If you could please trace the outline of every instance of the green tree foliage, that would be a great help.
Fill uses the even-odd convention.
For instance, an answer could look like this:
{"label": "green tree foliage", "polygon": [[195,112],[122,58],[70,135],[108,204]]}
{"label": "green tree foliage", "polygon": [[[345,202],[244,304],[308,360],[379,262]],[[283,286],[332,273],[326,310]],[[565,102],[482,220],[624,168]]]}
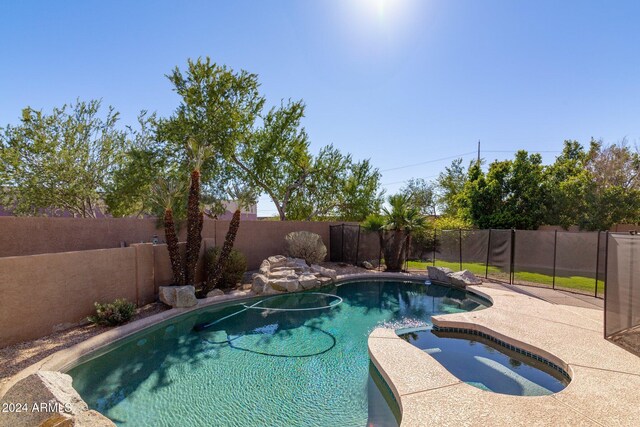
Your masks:
{"label": "green tree foliage", "polygon": [[56,108],[49,114],[27,108],[23,110],[20,124],[0,129],[0,177],[3,188],[1,204],[14,207],[14,213],[18,215],[48,215],[55,216],[68,212],[77,217],[95,217],[98,209],[102,208],[102,195],[111,184],[113,175],[122,167],[125,150],[129,143],[127,132],[116,127],[120,115],[110,106],[106,112],[101,111],[101,101],[94,100],[88,102],[78,101],[74,104]]}
{"label": "green tree foliage", "polygon": [[298,220],[323,220],[362,221],[372,212],[379,212],[382,202],[383,193],[379,191],[381,173],[377,169],[372,167],[369,160],[354,162],[351,155],[345,155],[333,146],[329,145],[321,149],[319,155],[313,159],[313,164],[306,179],[304,184],[295,191],[291,202],[285,211],[287,219]]}
{"label": "green tree foliage", "polygon": [[535,229],[544,222],[546,210],[543,183],[543,168],[541,156],[537,154],[530,154],[522,150],[517,152],[514,160],[496,161],[491,164],[486,175],[476,163],[469,168],[469,176],[464,188],[463,193],[458,196],[460,205],[462,209],[462,218],[467,219],[480,228],[504,228]]}
{"label": "green tree foliage", "polygon": [[117,215],[136,214],[148,209],[148,179],[160,175],[189,176],[187,141],[205,147],[209,150],[201,166],[202,199],[209,205],[229,198],[228,189],[236,182],[247,183],[258,195],[267,194],[276,206],[280,219],[328,219],[361,220],[372,210],[378,210],[383,196],[379,190],[380,173],[367,160],[356,162],[332,146],[323,147],[317,156],[310,154],[308,137],[302,125],[305,108],[303,101],[289,101],[265,111],[265,100],[260,94],[257,76],[243,71],[237,72],[213,63],[208,58],[190,61],[184,73],[176,68],[169,78],[183,101],[170,119],[154,120],[155,136],[150,139],[141,135],[128,153],[122,172],[116,175],[107,199],[112,212]]}
{"label": "green tree foliage", "polygon": [[445,168],[445,171],[440,173],[436,181],[436,185],[438,192],[437,201],[440,213],[446,216],[455,217],[459,216],[459,204],[458,196],[463,192],[467,178],[467,174],[462,164],[463,160],[460,158],[453,161],[451,165]]}
{"label": "green tree foliage", "polygon": [[412,178],[407,183],[399,192],[408,197],[413,206],[424,215],[437,215],[437,198],[435,184],[427,181],[421,178]]}
{"label": "green tree foliage", "polygon": [[559,225],[566,228],[572,225],[584,225],[588,222],[587,201],[594,188],[594,183],[587,168],[588,154],[577,141],[565,141],[563,151],[556,159],[554,163],[545,169],[544,178],[544,185],[546,198],[547,214],[545,220],[547,224]]}

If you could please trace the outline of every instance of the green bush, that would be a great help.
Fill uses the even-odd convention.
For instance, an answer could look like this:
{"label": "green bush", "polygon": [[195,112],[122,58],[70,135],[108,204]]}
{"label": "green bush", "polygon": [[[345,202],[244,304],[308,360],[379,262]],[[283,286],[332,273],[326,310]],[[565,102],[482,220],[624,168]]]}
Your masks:
{"label": "green bush", "polygon": [[96,314],[88,318],[89,321],[93,323],[108,326],[113,326],[122,324],[130,320],[134,314],[137,306],[135,304],[124,299],[117,299],[113,302],[103,304],[95,302]]}
{"label": "green bush", "polygon": [[[222,289],[227,289],[235,287],[241,280],[247,268],[247,264],[246,257],[239,251],[235,249],[232,249],[225,268],[222,274],[222,278],[220,284]],[[213,271],[218,260],[221,250],[218,246],[207,250],[205,256],[207,277],[213,274]]]}

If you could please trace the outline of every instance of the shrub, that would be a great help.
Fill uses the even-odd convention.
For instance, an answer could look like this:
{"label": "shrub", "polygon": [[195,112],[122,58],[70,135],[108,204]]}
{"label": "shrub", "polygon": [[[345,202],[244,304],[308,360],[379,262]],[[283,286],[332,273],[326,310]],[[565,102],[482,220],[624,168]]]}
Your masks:
{"label": "shrub", "polygon": [[130,320],[135,312],[136,306],[135,304],[124,299],[117,299],[113,302],[103,304],[95,302],[96,314],[88,318],[89,322],[107,326],[113,326],[122,324]]}
{"label": "shrub", "polygon": [[[224,271],[222,273],[220,284],[222,288],[226,289],[234,287],[237,283],[241,281],[244,274],[247,268],[247,264],[246,257],[241,252],[236,249],[232,249]],[[218,261],[221,250],[218,246],[207,250],[205,254],[206,269],[207,277],[211,275]]]}
{"label": "shrub", "polygon": [[309,265],[323,262],[327,254],[327,249],[322,241],[321,237],[317,234],[306,231],[300,231],[296,232],[292,232],[286,235],[285,239],[287,256],[304,259]]}

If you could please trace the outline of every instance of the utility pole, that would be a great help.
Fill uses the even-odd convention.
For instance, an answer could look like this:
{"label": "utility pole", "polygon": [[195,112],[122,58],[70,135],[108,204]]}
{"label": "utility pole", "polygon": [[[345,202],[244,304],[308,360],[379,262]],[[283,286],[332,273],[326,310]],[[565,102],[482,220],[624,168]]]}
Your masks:
{"label": "utility pole", "polygon": [[481,155],[481,147],[480,149],[481,143],[479,139],[478,141],[478,149],[477,160],[477,164],[480,165]]}

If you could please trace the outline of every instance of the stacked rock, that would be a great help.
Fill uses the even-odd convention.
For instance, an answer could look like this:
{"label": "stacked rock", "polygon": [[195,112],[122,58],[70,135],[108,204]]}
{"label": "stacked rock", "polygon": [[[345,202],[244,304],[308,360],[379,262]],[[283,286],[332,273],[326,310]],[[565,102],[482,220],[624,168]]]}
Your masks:
{"label": "stacked rock", "polygon": [[257,294],[269,294],[285,292],[292,292],[311,289],[331,283],[337,276],[337,271],[313,264],[309,267],[304,260],[299,258],[291,258],[280,255],[270,257],[263,261],[260,267],[259,272],[253,275],[252,286],[252,290]]}

